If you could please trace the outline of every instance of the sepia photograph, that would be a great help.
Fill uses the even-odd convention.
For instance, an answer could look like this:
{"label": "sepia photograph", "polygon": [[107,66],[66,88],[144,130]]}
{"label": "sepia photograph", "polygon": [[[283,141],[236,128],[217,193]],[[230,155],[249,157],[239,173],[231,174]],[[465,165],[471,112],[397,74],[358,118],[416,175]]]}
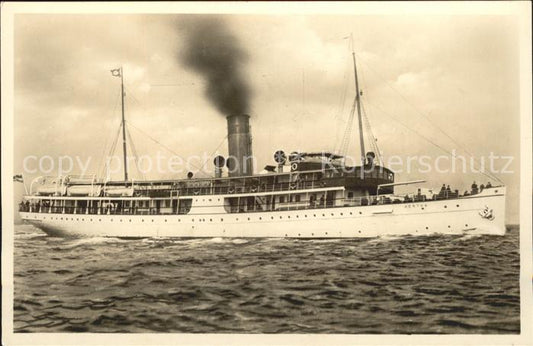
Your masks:
{"label": "sepia photograph", "polygon": [[531,119],[531,3],[517,2],[276,3],[121,3],[112,5],[83,3],[3,4],[2,19],[2,340],[5,345],[39,344],[431,344],[532,344]]}

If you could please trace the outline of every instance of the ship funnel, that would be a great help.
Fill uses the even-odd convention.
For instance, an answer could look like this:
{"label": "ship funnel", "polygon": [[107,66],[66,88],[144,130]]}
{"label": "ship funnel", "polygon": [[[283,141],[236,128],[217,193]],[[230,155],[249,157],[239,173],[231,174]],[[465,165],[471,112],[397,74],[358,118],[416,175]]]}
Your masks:
{"label": "ship funnel", "polygon": [[253,162],[251,142],[252,142],[249,121],[250,116],[245,114],[227,116],[228,136],[228,150],[229,156],[227,160],[228,173],[230,177],[248,176],[253,174]]}

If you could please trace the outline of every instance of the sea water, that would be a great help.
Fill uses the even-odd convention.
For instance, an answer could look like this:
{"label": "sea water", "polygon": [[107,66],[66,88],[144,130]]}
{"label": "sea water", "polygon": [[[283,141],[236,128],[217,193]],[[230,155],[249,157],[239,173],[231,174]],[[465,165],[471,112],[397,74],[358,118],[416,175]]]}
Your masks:
{"label": "sea water", "polygon": [[30,225],[16,225],[15,231],[14,286],[14,332],[229,333],[396,333],[400,334],[439,333],[483,334],[484,333],[520,333],[519,264],[519,228],[509,228],[504,236],[457,236],[441,235],[329,240],[217,238],[205,239],[151,238],[140,239],[90,238],[69,239],[49,237]]}

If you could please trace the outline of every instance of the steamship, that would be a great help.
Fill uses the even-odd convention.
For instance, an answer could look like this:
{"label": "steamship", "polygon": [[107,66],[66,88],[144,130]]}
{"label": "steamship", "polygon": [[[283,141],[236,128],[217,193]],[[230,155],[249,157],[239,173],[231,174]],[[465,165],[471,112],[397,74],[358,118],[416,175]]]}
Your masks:
{"label": "steamship", "polygon": [[[186,179],[156,180],[128,180],[126,160],[124,163],[124,181],[110,181],[78,176],[40,177],[33,180],[19,207],[21,218],[52,236],[161,237],[256,237],[323,238],[375,237],[384,235],[481,234],[503,235],[505,231],[505,186],[492,186],[481,189],[473,186],[471,191],[463,193],[444,188],[439,191],[417,188],[415,192],[405,195],[395,194],[395,186],[420,184],[425,181],[395,181],[395,173],[381,164],[375,151],[366,152],[363,136],[363,122],[355,56],[352,52],[354,66],[355,88],[351,121],[357,108],[361,157],[361,165],[347,166],[341,154],[326,152],[302,152],[287,154],[280,150],[275,153],[274,162],[259,174],[253,174],[250,116],[246,114],[234,114],[227,117],[228,160],[218,155],[214,161],[215,174],[208,178],[197,178],[190,173]],[[123,152],[126,153],[124,106],[123,73],[121,68],[119,73],[122,83],[122,118]]]}

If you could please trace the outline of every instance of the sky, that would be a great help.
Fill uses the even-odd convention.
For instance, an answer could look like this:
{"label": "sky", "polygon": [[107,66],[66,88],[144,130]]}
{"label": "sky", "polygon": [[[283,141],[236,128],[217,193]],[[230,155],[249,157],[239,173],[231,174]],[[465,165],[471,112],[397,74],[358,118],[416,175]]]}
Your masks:
{"label": "sky", "polygon": [[[345,38],[352,34],[364,109],[385,160],[394,155],[402,157],[426,155],[433,157],[455,150],[458,155],[487,157],[491,154],[515,157],[507,169],[515,173],[497,175],[508,187],[507,222],[518,223],[519,170],[520,166],[519,29],[516,17],[505,15],[244,15],[216,15],[228,28],[247,55],[239,68],[251,91],[249,100],[254,153],[258,159],[257,172],[266,164],[272,164],[274,151],[338,151],[344,134],[355,92],[350,40]],[[205,15],[181,14],[99,14],[85,15],[63,14],[17,14],[14,23],[14,172],[23,172],[23,159],[33,154],[37,159],[49,154],[57,165],[59,156],[69,155],[84,162],[89,158],[89,172],[102,171],[102,158],[109,153],[120,122],[120,79],[112,76],[110,70],[123,66],[126,95],[125,113],[137,155],[178,154],[183,157],[227,152],[225,116],[205,97],[206,82],[202,75],[188,67],[180,58],[187,47],[184,24],[205,19]],[[428,187],[439,187],[444,183],[464,192],[473,182],[486,183],[489,179],[481,174],[421,173],[397,173],[396,181],[426,179]],[[347,153],[357,158],[359,153],[357,130],[353,127]],[[185,173],[147,173],[145,178],[183,178]],[[496,161],[496,168],[502,169],[507,160]],[[137,180],[142,176],[133,169],[131,173]],[[121,154],[119,142],[115,154]]]}

